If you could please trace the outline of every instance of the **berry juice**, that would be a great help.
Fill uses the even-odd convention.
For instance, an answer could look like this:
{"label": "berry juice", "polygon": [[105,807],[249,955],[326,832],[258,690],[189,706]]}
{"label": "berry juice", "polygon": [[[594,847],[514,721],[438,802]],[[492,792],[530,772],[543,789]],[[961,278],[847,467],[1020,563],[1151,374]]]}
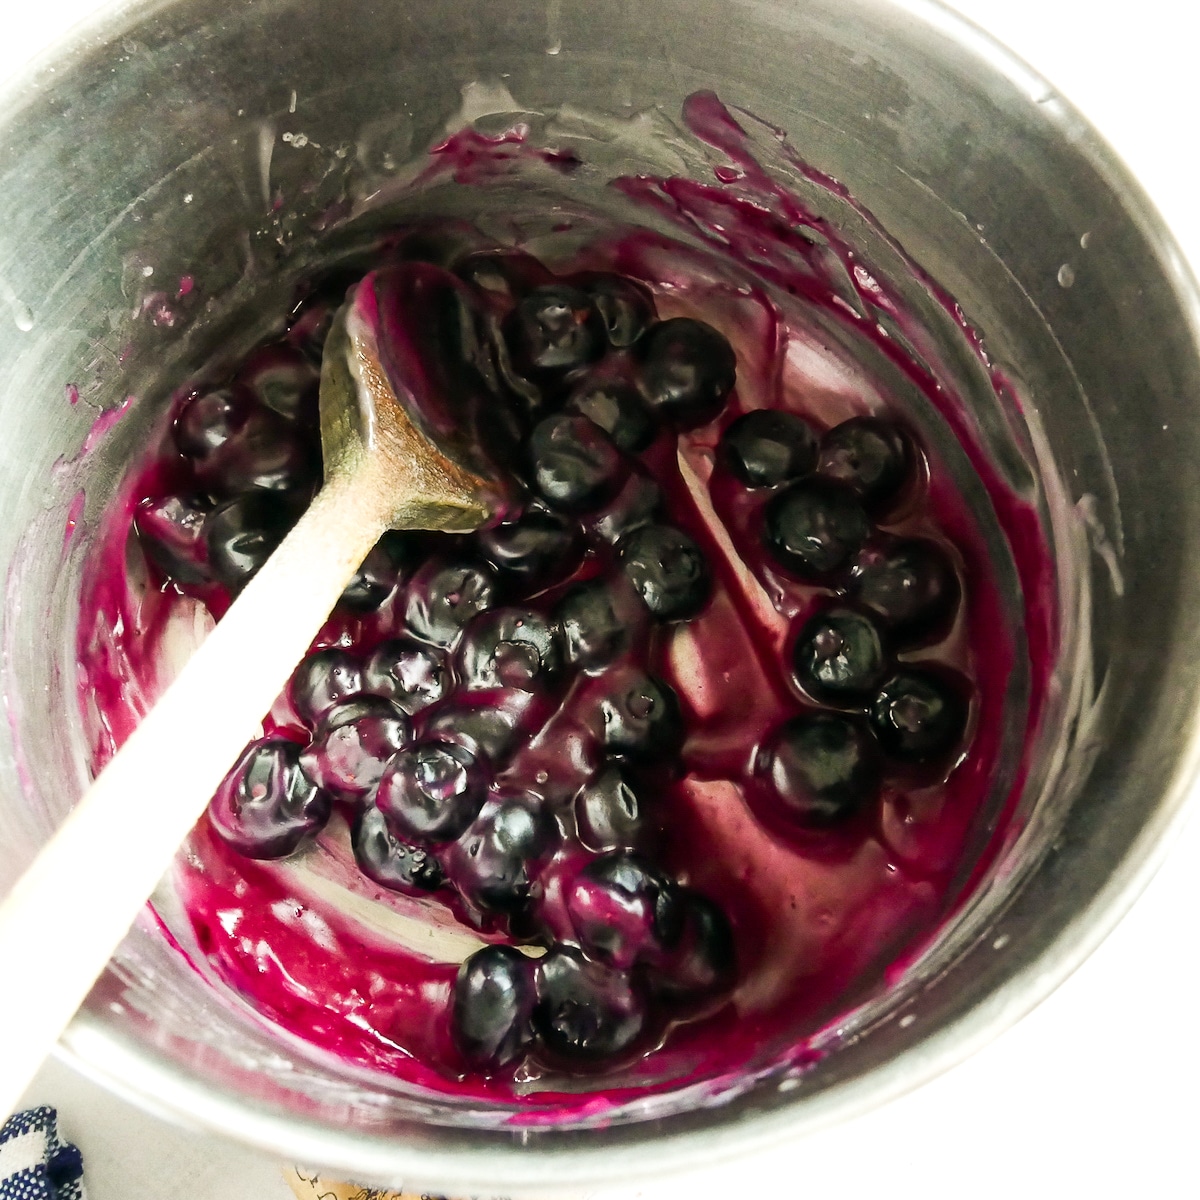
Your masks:
{"label": "berry juice", "polygon": [[[407,386],[425,429],[504,475],[510,498],[493,523],[471,535],[391,532],[373,550],[190,838],[174,869],[172,934],[219,993],[308,1050],[417,1088],[552,1118],[806,1054],[821,1029],[885,987],[889,971],[928,944],[988,864],[1019,795],[1056,645],[1051,558],[1035,507],[993,471],[966,408],[895,290],[844,236],[758,164],[741,117],[700,93],[684,106],[686,127],[715,157],[711,179],[624,175],[608,186],[643,223],[571,210],[546,234],[499,239],[468,220],[423,218],[390,228],[347,266],[312,273],[278,329],[228,372],[181,386],[146,457],[133,465],[91,554],[79,628],[80,700],[97,770],[286,533],[319,487],[318,388],[325,333],[343,303],[370,325],[387,374]],[[467,129],[434,149],[414,188],[448,180],[483,192],[521,167],[568,176],[584,166],[575,150],[535,148],[518,127],[494,138]],[[954,322],[963,346],[999,390],[977,337],[950,300],[907,264]],[[854,206],[837,184],[793,159],[804,180]]]}

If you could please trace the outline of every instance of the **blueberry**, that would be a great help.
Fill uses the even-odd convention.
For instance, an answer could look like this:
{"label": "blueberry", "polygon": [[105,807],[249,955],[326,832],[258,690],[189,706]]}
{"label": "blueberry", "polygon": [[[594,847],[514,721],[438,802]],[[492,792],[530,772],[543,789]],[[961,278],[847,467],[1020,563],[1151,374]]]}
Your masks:
{"label": "blueberry", "polygon": [[487,293],[514,301],[527,292],[550,283],[552,276],[539,260],[521,251],[488,249],[470,252],[456,262],[451,269],[461,279]]}
{"label": "blueberry", "polygon": [[624,349],[633,345],[656,317],[654,304],[648,290],[629,279],[616,274],[598,273],[576,281],[590,294],[604,322],[609,344],[618,349]]}
{"label": "blueberry", "polygon": [[677,905],[677,888],[674,882],[642,860],[624,850],[593,859],[572,881],[565,893],[567,911],[581,948],[589,956],[625,972],[637,963],[657,960],[679,938],[682,917]]}
{"label": "blueberry", "polygon": [[404,894],[418,896],[437,890],[444,883],[444,874],[438,861],[425,849],[411,845],[394,837],[388,828],[384,814],[375,806],[367,804],[359,811],[351,830],[351,842],[357,865],[364,875],[381,886]]}
{"label": "blueberry", "polygon": [[640,389],[652,411],[683,430],[707,423],[720,413],[736,380],[736,357],[728,340],[709,324],[689,318],[675,318],[655,324],[643,335],[636,347]]}
{"label": "blueberry", "polygon": [[645,837],[646,825],[645,804],[626,771],[616,764],[608,764],[599,774],[580,789],[574,800],[575,817],[580,840],[586,847],[599,852],[636,847]]}
{"label": "blueberry", "polygon": [[529,438],[528,449],[532,480],[539,494],[554,508],[568,512],[579,512],[597,507],[614,494],[622,482],[628,466],[608,436],[593,422],[585,417],[567,414],[555,414],[544,419],[535,426]]}
{"label": "blueberry", "polygon": [[207,515],[203,526],[209,564],[215,577],[232,592],[238,592],[260,568],[283,540],[297,519],[298,511],[294,499],[268,492],[246,492],[219,505]]}
{"label": "blueberry", "polygon": [[488,783],[486,774],[472,753],[461,745],[439,741],[426,741],[401,752],[391,759],[381,777],[374,802],[387,819],[390,828],[400,836],[432,841],[444,841],[456,839],[477,816],[485,800]]}
{"label": "blueberry", "polygon": [[330,648],[308,655],[299,665],[294,672],[288,688],[289,699],[298,716],[311,728],[318,726],[334,706],[365,690],[361,665],[356,656],[341,648]]}
{"label": "blueberry", "polygon": [[300,746],[282,739],[263,739],[250,743],[218,789],[207,808],[210,819],[219,836],[244,856],[259,859],[277,859],[292,853],[306,839],[322,829],[330,817],[332,805],[330,795],[316,786],[300,767]]}
{"label": "blueberry", "polygon": [[531,734],[530,725],[547,715],[544,694],[515,689],[496,688],[466,691],[456,696],[453,701],[421,714],[421,736],[460,744],[498,769],[507,763],[523,734]]}
{"label": "blueberry", "polygon": [[202,582],[207,576],[208,550],[203,530],[210,505],[198,498],[169,495],[159,500],[146,499],[137,507],[134,523],[136,534],[148,557],[170,578],[185,583]]}
{"label": "blueberry", "polygon": [[465,899],[484,910],[510,915],[520,914],[540,893],[539,875],[541,863],[555,848],[558,838],[557,825],[530,798],[500,795],[489,800],[454,848],[452,877]]}
{"label": "blueberry", "polygon": [[768,550],[780,564],[802,579],[818,580],[844,567],[863,545],[871,531],[870,521],[850,492],[814,481],[801,483],[776,496],[767,507],[765,515],[764,538]]}
{"label": "blueberry", "polygon": [[633,531],[619,543],[619,556],[623,572],[652,615],[660,621],[679,621],[692,618],[703,608],[711,593],[711,581],[706,561],[697,544],[682,531],[666,525],[652,524]]}
{"label": "blueberry", "polygon": [[914,669],[900,671],[885,683],[870,707],[870,724],[880,743],[888,753],[903,760],[919,762],[942,757],[957,746],[965,732],[968,710],[959,690],[932,673]]}
{"label": "blueberry", "polygon": [[316,393],[319,383],[319,372],[300,351],[281,343],[261,347],[250,356],[238,373],[238,383],[250,390],[262,405],[293,421],[316,411]]}
{"label": "blueberry", "polygon": [[619,492],[605,508],[589,519],[589,528],[600,540],[611,544],[635,530],[655,521],[662,509],[662,492],[658,485],[646,475],[634,470],[629,476]]}
{"label": "blueberry", "polygon": [[829,430],[822,438],[817,469],[819,474],[852,490],[866,506],[875,509],[883,506],[893,499],[907,478],[913,457],[908,438],[896,426],[875,418],[856,416]]}
{"label": "blueberry", "polygon": [[593,670],[609,665],[632,647],[639,631],[639,625],[645,622],[645,611],[629,587],[615,586],[601,577],[576,586],[566,593],[555,609],[555,616],[562,633],[566,658],[571,665],[586,670]]}
{"label": "blueberry", "polygon": [[511,688],[532,691],[545,687],[559,670],[561,659],[558,629],[541,614],[530,609],[504,608],[485,613],[474,619],[465,629],[458,650],[459,677],[469,688]]}
{"label": "blueberry", "polygon": [[535,371],[560,373],[588,364],[601,356],[605,348],[605,324],[593,300],[585,293],[568,285],[555,283],[535,288],[520,300],[506,324],[507,339],[518,367]]}
{"label": "blueberry", "polygon": [[286,492],[313,488],[319,473],[319,460],[307,437],[285,418],[266,408],[254,406],[240,427],[211,451],[193,460],[195,475],[200,486],[214,496],[231,496],[252,489]]}
{"label": "blueberry", "polygon": [[811,713],[791,719],[778,730],[760,753],[759,768],[785,813],[802,828],[823,829],[845,823],[865,808],[876,796],[879,780],[879,767],[871,739],[857,721],[837,714]]}
{"label": "blueberry", "polygon": [[533,961],[511,946],[490,945],[478,950],[461,965],[454,984],[452,1015],[452,1028],[455,1045],[472,1068],[486,1072],[505,1066],[519,1057],[532,1039],[531,1019],[536,998]]}
{"label": "blueberry", "polygon": [[525,596],[531,596],[572,574],[584,553],[579,525],[541,507],[529,509],[515,520],[502,523],[481,532],[478,537],[483,555],[497,570],[507,590]]}
{"label": "blueberry", "polygon": [[378,783],[393,755],[407,744],[410,734],[408,718],[382,697],[364,695],[339,703],[329,710],[311,744],[302,754],[301,763],[308,776],[339,799],[355,800],[367,795]]}
{"label": "blueberry", "polygon": [[393,531],[383,536],[371,550],[340,597],[339,603],[355,611],[366,612],[378,609],[390,595],[400,578],[403,567],[411,557],[410,547],[403,537]]}
{"label": "blueberry", "polygon": [[618,379],[603,380],[585,380],[572,391],[564,406],[564,411],[587,418],[604,431],[618,448],[627,453],[637,453],[647,448],[654,439],[656,432],[655,422],[636,388]]}
{"label": "blueberry", "polygon": [[399,638],[383,642],[368,658],[363,671],[363,690],[386,698],[402,711],[411,715],[443,699],[450,687],[450,673],[443,653],[437,649],[408,638]]}
{"label": "blueberry", "polygon": [[218,449],[241,429],[255,405],[245,392],[233,389],[221,389],[191,396],[181,408],[173,424],[172,432],[176,445],[183,454],[194,459],[204,459]]}
{"label": "blueberry", "polygon": [[731,926],[723,910],[708,898],[689,889],[680,889],[675,897],[681,931],[675,945],[654,973],[655,990],[669,996],[698,998],[726,991],[733,985],[737,974],[735,942]]}
{"label": "blueberry", "polygon": [[815,699],[838,703],[853,703],[867,698],[879,685],[887,668],[887,660],[879,632],[871,619],[850,610],[834,609],[816,615],[806,623],[794,647],[793,658],[797,681]]}
{"label": "blueberry", "polygon": [[406,619],[409,629],[423,640],[442,646],[448,646],[455,641],[463,627],[474,617],[492,607],[496,596],[496,579],[494,571],[484,564],[468,562],[448,562],[431,558],[413,576],[407,593]]}
{"label": "blueberry", "polygon": [[555,945],[536,965],[537,1000],[533,1017],[534,1028],[546,1050],[555,1057],[570,1062],[588,1063],[613,1057],[629,1049],[641,1034],[646,1022],[646,1002],[628,974],[600,963],[587,960],[576,948]]}
{"label": "blueberry", "polygon": [[721,456],[728,469],[743,483],[752,487],[773,486],[798,479],[812,471],[817,461],[817,439],[807,423],[794,414],[772,410],[757,410],[739,418],[725,430],[720,445]]}
{"label": "blueberry", "polygon": [[944,551],[933,542],[913,539],[900,542],[883,549],[868,547],[857,556],[851,575],[850,594],[877,616],[884,625],[899,635],[918,635],[941,627],[949,617],[959,596],[959,587],[953,566]]}
{"label": "blueberry", "polygon": [[613,691],[599,702],[603,743],[610,753],[636,760],[656,760],[674,757],[682,747],[685,735],[684,721],[677,696],[670,685],[635,670],[618,679]]}

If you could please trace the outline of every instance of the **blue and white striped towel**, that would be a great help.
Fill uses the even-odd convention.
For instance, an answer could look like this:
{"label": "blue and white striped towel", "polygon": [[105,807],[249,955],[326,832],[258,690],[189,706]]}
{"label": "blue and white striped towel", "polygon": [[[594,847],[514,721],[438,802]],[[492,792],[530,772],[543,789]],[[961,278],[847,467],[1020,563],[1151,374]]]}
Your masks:
{"label": "blue and white striped towel", "polygon": [[73,1145],[62,1143],[58,1136],[55,1109],[43,1106],[15,1114],[0,1127],[0,1200],[86,1200],[82,1179],[82,1160],[79,1150]]}

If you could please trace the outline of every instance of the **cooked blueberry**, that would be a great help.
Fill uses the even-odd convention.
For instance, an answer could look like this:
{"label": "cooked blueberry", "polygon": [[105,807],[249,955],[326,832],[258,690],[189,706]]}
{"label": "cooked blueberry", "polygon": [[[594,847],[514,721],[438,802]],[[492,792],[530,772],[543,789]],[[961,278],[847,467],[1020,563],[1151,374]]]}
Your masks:
{"label": "cooked blueberry", "polygon": [[678,698],[668,684],[639,672],[629,672],[619,679],[613,691],[600,702],[603,743],[612,754],[636,760],[666,759],[675,756],[684,744],[685,728]]}
{"label": "cooked blueberry", "polygon": [[727,990],[735,982],[737,970],[735,944],[731,926],[723,910],[708,898],[689,889],[680,889],[675,897],[681,931],[673,947],[655,972],[655,985],[658,991],[672,996],[685,997],[707,996]]}
{"label": "cooked blueberry", "polygon": [[871,530],[870,521],[850,492],[814,481],[801,483],[776,496],[766,508],[764,534],[767,548],[781,565],[802,578],[817,579],[844,567],[863,545]]}
{"label": "cooked blueberry", "polygon": [[524,690],[535,690],[545,685],[559,670],[561,658],[558,630],[541,614],[530,609],[502,608],[476,617],[465,630],[458,649],[459,676],[466,686],[474,688],[514,688]]}
{"label": "cooked blueberry", "polygon": [[253,401],[243,392],[231,389],[221,389],[190,397],[181,409],[173,425],[174,440],[182,453],[194,459],[202,459],[210,455],[242,428],[254,406]]}
{"label": "cooked blueberry", "polygon": [[905,760],[919,762],[943,756],[955,748],[963,736],[967,720],[967,707],[958,690],[933,673],[913,669],[900,671],[883,685],[870,710],[871,726],[884,749],[891,755]]}
{"label": "cooked blueberry", "polygon": [[614,543],[631,532],[655,521],[662,509],[662,492],[654,480],[638,471],[632,471],[619,492],[607,506],[587,520],[591,531],[604,542]]}
{"label": "cooked blueberry", "polygon": [[655,318],[655,308],[649,292],[631,280],[620,275],[600,273],[577,281],[591,296],[603,319],[609,342],[614,348],[623,349],[633,345]]}
{"label": "cooked blueberry", "polygon": [[208,553],[203,529],[210,506],[199,499],[170,495],[158,500],[145,500],[137,507],[134,524],[135,531],[148,557],[170,577],[184,583],[199,582],[206,578]]}
{"label": "cooked blueberry", "polygon": [[535,257],[519,251],[490,249],[470,252],[458,260],[451,269],[462,279],[488,293],[514,300],[525,293],[549,283],[552,277],[547,269]]}
{"label": "cooked blueberry", "polygon": [[645,838],[646,822],[645,806],[627,772],[616,764],[608,764],[597,776],[582,787],[575,797],[574,806],[577,827],[580,839],[588,848],[600,852],[635,847]]}
{"label": "cooked blueberry", "polygon": [[912,457],[908,439],[895,425],[874,418],[856,416],[827,431],[821,442],[817,469],[821,475],[849,488],[869,507],[876,508],[884,505],[895,496],[907,477]]}
{"label": "cooked blueberry", "polygon": [[698,546],[688,535],[670,526],[654,524],[637,529],[621,541],[619,548],[621,565],[625,575],[653,616],[662,621],[686,620],[696,615],[708,600],[712,588],[707,564]]}
{"label": "cooked blueberry", "polygon": [[864,809],[877,794],[879,775],[877,757],[868,734],[856,721],[839,715],[819,713],[795,717],[782,726],[766,746],[760,758],[760,769],[786,814],[803,828],[822,829],[844,823]]}
{"label": "cooked blueberry", "polygon": [[518,366],[544,372],[562,372],[585,365],[600,357],[605,348],[605,327],[603,319],[591,297],[576,288],[556,283],[535,288],[520,300],[507,323],[508,339]]}
{"label": "cooked blueberry", "polygon": [[588,956],[627,971],[636,963],[656,960],[677,940],[681,931],[681,913],[677,904],[677,888],[674,882],[642,860],[624,850],[593,860],[572,880],[565,893],[568,914],[580,946]]}
{"label": "cooked blueberry", "polygon": [[626,586],[619,586],[600,577],[572,588],[559,603],[554,614],[562,632],[567,662],[588,671],[609,665],[631,647],[639,631],[639,624],[645,621],[645,612],[634,593]]}
{"label": "cooked blueberry", "polygon": [[736,357],[728,340],[709,324],[689,318],[675,318],[653,325],[639,341],[635,351],[638,361],[640,389],[652,411],[684,430],[705,424],[720,413],[736,380]]}
{"label": "cooked blueberry", "polygon": [[309,488],[315,483],[318,475],[318,459],[307,437],[285,418],[266,408],[255,406],[240,427],[210,452],[193,460],[196,479],[205,490],[216,496],[230,496],[252,489],[285,492]]}
{"label": "cooked blueberry", "polygon": [[460,744],[498,769],[507,763],[523,735],[530,736],[549,714],[546,694],[518,689],[495,688],[463,691],[451,700],[421,714],[420,723],[422,737],[440,739]]}
{"label": "cooked blueberry", "polygon": [[817,439],[807,423],[794,414],[772,410],[757,410],[739,418],[724,431],[721,443],[722,458],[730,471],[742,482],[752,487],[772,486],[798,479],[812,471],[817,462]]}
{"label": "cooked blueberry", "polygon": [[656,432],[655,423],[638,391],[631,385],[618,379],[604,380],[585,380],[574,389],[564,405],[564,411],[585,417],[602,429],[619,449],[628,453],[637,453],[647,448],[654,438]]}
{"label": "cooked blueberry", "polygon": [[405,713],[411,715],[441,700],[449,692],[450,674],[443,652],[407,637],[387,641],[378,646],[366,662],[363,672],[363,690],[386,698]]}
{"label": "cooked blueberry", "polygon": [[535,426],[530,436],[528,450],[533,482],[539,494],[554,508],[569,512],[578,512],[597,507],[616,492],[627,470],[625,460],[604,431],[586,417],[568,414],[555,414],[544,419]]}
{"label": "cooked blueberry", "polygon": [[488,782],[487,775],[472,753],[460,744],[429,740],[401,752],[390,761],[379,782],[374,802],[387,819],[391,829],[404,837],[433,841],[452,840],[460,835],[476,817],[486,797]]}
{"label": "cooked blueberry", "polygon": [[263,739],[249,744],[210,802],[207,814],[220,837],[244,856],[259,859],[281,858],[293,852],[303,840],[323,828],[331,813],[331,797],[315,785],[300,767],[300,746],[282,739]]}
{"label": "cooked blueberry", "polygon": [[867,698],[879,685],[887,668],[887,660],[878,629],[870,619],[851,610],[835,609],[818,614],[806,623],[794,647],[793,659],[797,680],[814,699],[850,703]]}
{"label": "cooked blueberry", "polygon": [[456,977],[453,996],[452,1025],[454,1042],[466,1061],[476,1070],[487,1072],[506,1065],[519,1057],[532,1038],[531,1019],[536,998],[533,961],[511,946],[489,945],[477,951],[463,962]]}
{"label": "cooked blueberry", "polygon": [[215,507],[205,518],[204,533],[210,566],[216,578],[232,591],[238,591],[260,568],[282,541],[295,522],[298,514],[296,505],[289,497],[258,491],[246,493]]}
{"label": "cooked blueberry", "polygon": [[858,555],[852,571],[850,594],[876,614],[883,624],[900,635],[916,635],[938,627],[949,617],[959,596],[958,580],[948,556],[934,542],[912,539],[884,548],[867,547]]}
{"label": "cooked blueberry", "polygon": [[576,523],[543,508],[531,508],[515,520],[502,523],[481,532],[478,536],[483,555],[496,568],[508,590],[524,596],[531,596],[572,573],[581,559],[583,548],[579,527]]}
{"label": "cooked blueberry", "polygon": [[365,690],[362,668],[356,656],[341,648],[329,648],[309,655],[297,667],[289,684],[288,695],[297,714],[308,726],[315,728],[337,704]]}
{"label": "cooked blueberry", "polygon": [[420,638],[437,645],[448,646],[456,639],[462,628],[474,617],[492,607],[496,594],[496,580],[494,570],[483,564],[468,562],[447,562],[431,558],[413,576],[407,593],[406,619],[409,629]]}
{"label": "cooked blueberry", "polygon": [[351,800],[363,797],[376,786],[392,756],[408,742],[410,733],[408,718],[387,701],[378,696],[360,696],[338,704],[329,710],[310,746],[304,750],[301,759],[305,772],[321,786],[339,798]]}
{"label": "cooked blueberry", "polygon": [[453,880],[465,898],[482,909],[510,915],[521,913],[540,892],[539,874],[542,861],[554,849],[558,839],[558,831],[554,821],[530,800],[523,797],[497,796],[487,802],[476,819],[459,840],[453,852]]}
{"label": "cooked blueberry", "polygon": [[261,347],[250,356],[238,373],[238,382],[249,389],[263,405],[290,419],[303,418],[307,407],[315,408],[315,393],[319,383],[319,372],[300,351],[281,343]]}
{"label": "cooked blueberry", "polygon": [[630,1048],[642,1032],[646,1018],[644,998],[627,973],[585,958],[579,950],[566,946],[555,946],[536,965],[537,1002],[534,1011],[534,1026],[546,1050],[559,1059],[584,1063],[613,1057]]}
{"label": "cooked blueberry", "polygon": [[402,568],[411,556],[409,546],[399,534],[391,533],[384,535],[371,550],[342,594],[339,603],[353,610],[363,612],[375,610],[386,600],[399,580]]}
{"label": "cooked blueberry", "polygon": [[397,839],[389,830],[384,814],[374,805],[365,804],[357,816],[351,829],[351,842],[356,861],[363,874],[381,886],[407,895],[421,895],[437,890],[445,880],[439,862],[426,850]]}

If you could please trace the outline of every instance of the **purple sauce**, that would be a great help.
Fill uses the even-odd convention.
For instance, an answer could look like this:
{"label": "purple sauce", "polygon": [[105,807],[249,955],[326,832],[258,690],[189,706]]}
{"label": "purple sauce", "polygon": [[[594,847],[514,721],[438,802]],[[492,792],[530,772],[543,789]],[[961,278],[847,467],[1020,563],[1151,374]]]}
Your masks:
{"label": "purple sauce", "polygon": [[[635,474],[659,485],[666,520],[696,542],[711,573],[711,596],[694,618],[672,625],[633,622],[629,646],[612,671],[637,668],[664,679],[679,695],[687,730],[678,765],[643,768],[653,857],[668,873],[718,904],[734,929],[738,973],[733,988],[690,1004],[659,1007],[631,1051],[589,1071],[535,1055],[489,1077],[469,1070],[451,1036],[449,1013],[458,963],[429,959],[344,897],[486,942],[530,941],[530,935],[461,891],[406,897],[377,886],[356,870],[345,835],[349,801],[296,866],[242,857],[201,820],[175,870],[202,969],[272,1024],[321,1051],[449,1096],[526,1104],[529,1120],[563,1118],[649,1091],[735,1076],[749,1063],[805,1054],[805,1044],[929,940],[990,860],[962,861],[999,776],[1006,721],[1036,732],[1057,642],[1052,561],[1036,508],[1006,489],[959,399],[876,318],[881,313],[920,342],[899,295],[834,230],[758,166],[742,127],[712,95],[697,94],[684,107],[689,129],[726,157],[709,185],[689,179],[621,178],[613,186],[681,234],[607,226],[557,260],[539,245],[551,281],[585,284],[601,271],[639,282],[662,318],[695,317],[719,329],[737,351],[737,388],[719,416],[682,432],[664,422],[647,447],[629,455]],[[952,757],[888,767],[877,803],[830,832],[799,828],[773,800],[760,771],[764,740],[787,721],[816,708],[791,674],[796,632],[845,591],[845,576],[803,583],[763,548],[765,509],[780,489],[746,488],[721,462],[721,438],[738,417],[764,407],[801,416],[819,436],[853,416],[878,415],[908,431],[917,458],[898,497],[876,518],[880,537],[927,540],[949,558],[962,593],[949,619],[903,655],[951,676],[969,690],[969,725]],[[188,650],[230,602],[230,588],[202,573],[193,580],[144,550],[148,505],[195,490],[195,474],[164,425],[161,442],[130,473],[94,547],[85,582],[79,636],[79,693],[97,769],[125,739]],[[597,715],[613,676],[578,673],[539,693],[499,693],[487,701],[510,717],[512,747],[495,757],[494,791],[529,795],[561,815],[603,764]],[[1002,591],[981,519],[903,407],[822,336],[822,321],[891,362],[932,405],[976,469],[1019,578],[1022,613]],[[231,393],[255,393],[310,440],[316,373],[306,355],[330,311],[319,292],[296,310],[286,337],[256,350],[228,383]],[[408,634],[422,567],[397,564],[381,604],[365,613],[340,605],[314,643],[314,650],[342,647],[361,665],[387,641]],[[468,130],[437,147],[421,183],[444,177],[482,186],[527,157],[568,173],[580,162],[572,151],[535,151],[518,130],[493,140]],[[567,835],[542,854],[535,943],[574,939],[567,893],[587,856],[566,816]],[[573,586],[617,571],[604,523],[619,520],[626,489],[586,514],[589,550],[548,587],[517,603],[549,617]],[[460,692],[411,714],[417,737],[454,734],[465,722]],[[413,306],[402,297],[377,315],[389,346],[411,358]],[[312,731],[286,695],[266,719],[264,733],[306,744]],[[475,553],[476,542],[437,535],[419,541],[416,559]],[[990,842],[1000,846],[1029,764],[1008,771],[1007,805]],[[389,238],[379,257],[385,266],[403,259],[430,227]],[[597,369],[622,384],[636,373],[632,352],[617,349]],[[946,295],[911,268],[954,317],[985,367],[980,341]],[[1028,673],[1026,709],[1014,717],[1007,706],[1011,679]],[[460,254],[491,249],[485,238],[454,225]],[[840,185],[796,161],[805,178],[852,203]],[[485,293],[480,306],[503,321],[512,303]],[[452,877],[459,868],[454,841],[436,853]],[[189,525],[181,521],[178,551],[186,557]],[[195,396],[187,391],[172,408],[173,421]]]}

